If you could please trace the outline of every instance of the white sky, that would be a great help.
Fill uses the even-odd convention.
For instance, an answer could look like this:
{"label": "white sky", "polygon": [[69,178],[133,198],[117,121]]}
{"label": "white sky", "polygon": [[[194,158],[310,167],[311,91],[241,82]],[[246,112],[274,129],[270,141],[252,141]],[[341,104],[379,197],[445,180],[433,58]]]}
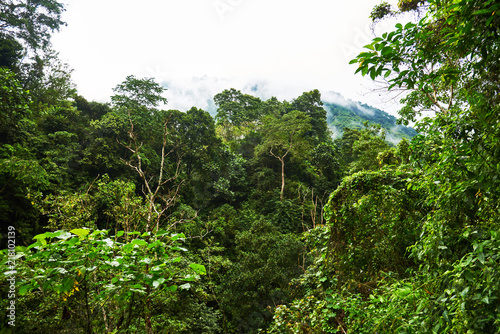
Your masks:
{"label": "white sky", "polygon": [[[380,103],[379,93],[366,95],[374,87],[369,80],[354,74],[355,66],[347,64],[374,36],[370,28],[369,14],[377,0],[202,0],[66,0],[67,10],[62,18],[69,24],[53,37],[54,47],[65,61],[74,69],[73,78],[80,94],[88,100],[109,101],[113,88],[131,74],[141,77],[152,77],[169,88],[165,96],[169,99],[168,108],[186,110],[193,106],[207,109],[207,100],[225,89],[234,88],[265,98],[275,96],[280,100],[291,100],[303,92],[318,88],[324,95],[329,91],[336,91],[347,97],[393,112],[396,107]],[[259,84],[258,94],[250,90],[255,84]]]}

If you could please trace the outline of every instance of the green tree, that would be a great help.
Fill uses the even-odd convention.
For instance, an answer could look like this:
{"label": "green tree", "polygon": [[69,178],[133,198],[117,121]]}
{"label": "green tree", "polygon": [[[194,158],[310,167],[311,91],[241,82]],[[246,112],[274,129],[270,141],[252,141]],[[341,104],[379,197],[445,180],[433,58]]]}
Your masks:
{"label": "green tree", "polygon": [[135,108],[139,107],[144,108],[155,108],[163,104],[167,104],[168,101],[162,95],[166,89],[154,81],[154,78],[144,78],[140,79],[132,75],[128,75],[124,81],[116,86],[112,91],[116,94],[111,97],[112,103],[114,107],[122,107]]}
{"label": "green tree", "polygon": [[303,93],[303,94],[291,102],[288,108],[292,110],[298,110],[307,114],[310,118],[311,128],[307,135],[314,139],[316,144],[320,142],[325,142],[331,140],[330,133],[326,120],[326,111],[323,107],[323,103],[321,100],[321,94],[317,89],[312,91]]}
{"label": "green tree", "polygon": [[331,143],[321,143],[315,147],[311,154],[311,162],[315,169],[315,173],[317,178],[314,185],[318,194],[330,193],[339,185],[343,175],[344,175],[346,166],[342,165],[340,152],[337,146]]}
{"label": "green tree", "polygon": [[45,48],[31,58],[30,61],[22,65],[19,75],[25,89],[29,90],[34,103],[37,108],[42,110],[44,107],[56,105],[62,101],[70,99],[74,97],[76,93],[76,89],[74,84],[71,79],[72,70],[69,65],[63,62],[59,58],[59,54],[50,48]]}
{"label": "green tree", "polygon": [[0,144],[11,144],[21,139],[20,137],[23,132],[23,122],[31,112],[29,108],[30,98],[29,93],[24,89],[14,73],[8,69],[0,68],[0,99],[2,102],[0,105],[0,117],[2,121],[0,124]]}
{"label": "green tree", "polygon": [[120,176],[130,177],[130,173],[123,169],[123,162],[119,159],[127,155],[126,148],[119,144],[118,140],[124,142],[129,138],[127,132],[130,128],[130,122],[124,115],[115,111],[110,111],[104,115],[99,119],[91,121],[87,129],[87,136],[88,140],[82,151],[82,165],[89,175],[96,177],[100,175],[108,174],[113,178]]}
{"label": "green tree", "polygon": [[[168,153],[177,144],[173,143],[175,136],[170,136],[164,146],[162,140],[165,129],[164,125],[172,113],[155,108],[168,101],[161,95],[166,89],[149,78],[139,79],[133,76],[128,76],[124,82],[116,86],[114,90],[116,94],[110,98],[113,102],[111,107],[93,102],[88,102],[79,97],[75,101],[78,108],[92,119],[87,130],[88,139],[84,148],[82,162],[89,174],[95,177],[99,175],[109,174],[113,178],[121,176],[132,178],[130,171],[124,170],[122,159],[127,159],[131,151],[125,146],[129,146],[134,142],[140,147],[142,155],[147,158],[142,160],[143,167],[159,170],[161,162],[161,156],[162,146]],[[138,184],[143,181],[137,180]]]}
{"label": "green tree", "polygon": [[61,18],[64,8],[64,4],[56,0],[42,0],[38,1],[22,0],[7,0],[0,2],[0,67],[6,67],[15,71],[24,88],[30,91],[32,99],[40,110],[45,105],[55,105],[61,100],[72,97],[76,91],[70,77],[71,73],[69,66],[58,59],[58,55],[51,47],[50,40],[52,32],[59,31],[61,26],[65,25]]}
{"label": "green tree", "polygon": [[74,98],[76,108],[81,111],[85,115],[91,119],[89,120],[96,120],[100,119],[109,112],[112,111],[108,104],[93,101],[89,102],[82,96],[76,95]]}
{"label": "green tree", "polygon": [[335,143],[339,149],[340,156],[343,163],[348,169],[350,174],[363,170],[375,170],[381,167],[379,155],[389,150],[390,146],[388,142],[385,141],[385,130],[381,129],[380,125],[371,125],[366,121],[363,129],[353,129],[345,128],[342,137],[335,140]]}
{"label": "green tree", "polygon": [[287,104],[279,101],[276,97],[272,97],[267,100],[263,101],[261,105],[261,116],[272,115],[276,117],[280,117],[286,113],[287,112],[286,110]]}
{"label": "green tree", "polygon": [[215,195],[212,187],[216,172],[225,173],[225,165],[219,162],[224,154],[221,140],[216,134],[216,129],[214,120],[210,114],[203,110],[194,107],[185,112],[170,109],[167,113],[171,127],[171,132],[170,136],[174,137],[173,142],[177,143],[175,149],[178,155],[182,157],[182,167],[181,178],[187,181],[180,194],[184,199],[184,203],[197,208],[205,207],[213,199]]}
{"label": "green tree", "polygon": [[22,45],[18,43],[15,39],[6,36],[0,35],[0,68],[7,68],[14,71],[18,70],[18,65],[22,56],[22,52],[23,50]]}
{"label": "green tree", "polygon": [[388,150],[390,146],[385,140],[385,131],[379,126],[374,125],[370,126],[366,122],[365,129],[359,131],[359,137],[353,142],[352,149],[352,153],[355,158],[355,160],[349,164],[351,174],[362,170],[375,170],[380,168],[381,162],[379,159],[381,153]]}
{"label": "green tree", "polygon": [[[0,68],[0,197],[0,226],[5,227],[13,224],[22,233],[16,241],[20,244],[26,244],[40,229],[39,212],[35,209],[27,195],[31,190],[47,190],[49,185],[47,172],[36,158],[28,144],[34,127],[36,127],[32,120],[31,100],[28,92],[24,89],[14,73],[10,69]],[[0,243],[3,247],[6,240],[2,235]]]}
{"label": "green tree", "polygon": [[283,199],[285,187],[285,158],[290,154],[296,156],[307,155],[309,148],[309,143],[304,136],[306,132],[311,129],[310,118],[306,113],[299,111],[291,111],[280,118],[276,118],[272,116],[268,116],[263,119],[263,125],[261,129],[263,136],[262,142],[255,149],[256,156],[264,154],[270,155],[279,160],[281,164],[281,185],[280,198]]}
{"label": "green tree", "polygon": [[148,166],[148,155],[143,153],[143,143],[139,143],[136,135],[133,129],[133,122],[129,131],[130,139],[127,143],[120,143],[129,151],[130,157],[127,159],[121,159],[124,163],[137,173],[141,181],[143,192],[148,210],[147,213],[145,231],[149,233],[158,231],[164,220],[162,220],[167,212],[175,203],[178,199],[179,190],[182,183],[176,182],[179,176],[181,164],[181,159],[178,154],[175,162],[169,165],[169,161],[172,150],[167,150],[171,133],[168,117],[163,124],[163,131],[161,139],[162,144],[158,155],[159,163],[158,169],[152,171]]}
{"label": "green tree", "polygon": [[203,110],[193,107],[184,113],[180,112],[177,115],[176,120],[172,119],[175,123],[174,127],[176,131],[175,135],[179,136],[179,142],[181,142],[182,148],[183,162],[186,166],[186,172],[190,174],[195,171],[200,172],[203,165],[209,163],[216,153],[218,148],[221,144],[220,140],[216,135],[215,125],[214,120],[209,113]]}
{"label": "green tree", "polygon": [[212,186],[215,191],[215,203],[233,203],[241,202],[249,192],[246,167],[247,161],[239,154],[231,151],[229,147],[226,145],[221,147],[217,161],[214,161],[209,165],[213,171],[217,170],[217,178]]}
{"label": "green tree", "polygon": [[[88,180],[88,175],[83,162],[84,151],[88,143],[89,118],[82,115],[81,111],[74,107],[72,102],[68,101],[59,101],[56,105],[42,107],[44,109],[35,111],[33,119],[33,127],[30,131],[30,139],[29,144],[32,149],[34,154],[39,162],[49,174],[52,183],[67,190],[72,189],[77,189],[82,183],[85,184]],[[54,187],[54,192],[57,192]]]}
{"label": "green tree", "polygon": [[[165,142],[159,139],[164,137],[165,129],[165,124],[169,122],[170,114],[166,111],[157,109],[168,102],[162,95],[166,90],[166,88],[157,83],[151,78],[143,78],[139,79],[132,75],[130,75],[121,83],[116,86],[113,90],[115,94],[111,97],[113,110],[115,111],[117,117],[128,122],[127,141],[132,140],[141,146],[142,151],[149,154],[148,160],[142,161],[160,164],[161,157],[160,156],[162,148],[169,151],[171,142]],[[169,139],[174,139],[174,136],[169,136]]]}
{"label": "green tree", "polygon": [[243,122],[256,120],[259,116],[260,99],[250,95],[241,93],[241,91],[232,88],[219,93],[214,96],[214,102],[218,108],[217,111],[216,119],[221,122],[228,121],[232,124],[237,126],[243,123]]}
{"label": "green tree", "polygon": [[241,93],[241,91],[232,88],[215,95],[214,100],[217,110],[216,118],[217,124],[221,125],[224,131],[223,138],[227,140],[235,140],[235,131],[241,126],[248,126],[250,122],[252,122],[258,119],[260,115],[260,109],[261,101],[259,98],[249,95]]}
{"label": "green tree", "polygon": [[52,32],[59,30],[61,26],[65,24],[62,20],[61,16],[64,10],[64,4],[59,1],[53,0],[30,1],[26,0],[5,0],[0,2],[0,25],[3,36],[17,40],[24,46],[32,50],[37,50],[48,46]]}

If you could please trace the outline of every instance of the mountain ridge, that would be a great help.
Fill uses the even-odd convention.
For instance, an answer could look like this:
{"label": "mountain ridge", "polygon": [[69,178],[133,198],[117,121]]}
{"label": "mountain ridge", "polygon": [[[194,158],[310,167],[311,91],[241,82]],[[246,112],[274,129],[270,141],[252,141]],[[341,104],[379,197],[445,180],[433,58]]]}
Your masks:
{"label": "mountain ridge", "polygon": [[344,98],[340,93],[333,92],[329,92],[322,97],[323,106],[327,113],[327,123],[332,133],[334,139],[341,137],[343,133],[343,128],[359,129],[364,128],[363,122],[367,122],[373,124],[380,124],[382,128],[386,130],[386,140],[395,144],[399,142],[402,138],[410,139],[418,133],[413,128],[403,125],[397,124],[397,118],[380,109],[368,105],[363,103]]}

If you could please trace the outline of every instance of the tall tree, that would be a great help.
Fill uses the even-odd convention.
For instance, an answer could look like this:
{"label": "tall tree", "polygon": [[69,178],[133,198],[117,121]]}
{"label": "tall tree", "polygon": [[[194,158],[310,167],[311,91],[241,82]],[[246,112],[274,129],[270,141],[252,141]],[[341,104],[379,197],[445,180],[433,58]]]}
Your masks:
{"label": "tall tree", "polygon": [[316,143],[328,141],[331,138],[326,120],[326,111],[323,107],[323,103],[321,100],[321,93],[316,89],[309,92],[305,92],[300,96],[292,101],[289,106],[289,110],[298,110],[304,112],[310,117],[311,129],[307,135],[314,139]]}
{"label": "tall tree", "polygon": [[124,81],[116,86],[113,90],[114,94],[111,98],[114,107],[135,107],[154,108],[158,107],[162,104],[167,104],[167,99],[162,96],[163,92],[167,90],[159,84],[155,82],[153,78],[138,78],[133,75],[128,75]]}
{"label": "tall tree", "polygon": [[299,111],[292,111],[279,118],[272,116],[268,116],[264,118],[262,127],[263,137],[262,141],[255,149],[255,155],[269,154],[279,160],[281,164],[281,185],[280,198],[283,199],[285,184],[285,159],[290,153],[296,156],[305,155],[309,148],[309,142],[304,138],[305,133],[311,129],[310,121],[310,117],[303,112]]}
{"label": "tall tree", "polygon": [[258,113],[261,101],[260,99],[251,95],[245,94],[238,90],[231,88],[220,93],[214,96],[214,102],[218,108],[216,118],[217,120],[222,121],[227,120],[234,125],[239,125],[243,122],[257,119],[259,115]]}
{"label": "tall tree", "polygon": [[116,86],[113,90],[115,94],[111,97],[112,105],[118,116],[127,119],[128,122],[132,124],[132,130],[139,143],[143,142],[156,143],[157,152],[159,152],[162,144],[157,142],[154,137],[159,138],[163,137],[164,129],[161,124],[164,124],[167,113],[158,109],[159,107],[168,103],[168,100],[162,95],[167,89],[158,83],[152,78],[138,78],[133,75],[128,75],[124,81]]}
{"label": "tall tree", "polygon": [[218,124],[222,126],[224,130],[224,136],[226,140],[234,140],[234,127],[238,127],[247,124],[259,118],[261,100],[258,98],[247,94],[243,94],[241,91],[231,88],[220,93],[214,96],[214,101],[217,107],[216,119]]}

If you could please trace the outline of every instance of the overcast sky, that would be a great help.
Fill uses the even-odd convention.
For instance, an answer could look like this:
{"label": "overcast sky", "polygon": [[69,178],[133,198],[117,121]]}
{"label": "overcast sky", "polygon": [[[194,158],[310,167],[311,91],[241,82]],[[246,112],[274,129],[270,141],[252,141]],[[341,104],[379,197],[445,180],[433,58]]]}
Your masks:
{"label": "overcast sky", "polygon": [[[281,100],[291,100],[305,91],[319,89],[326,98],[328,91],[336,91],[349,98],[391,111],[391,106],[382,104],[378,94],[367,94],[373,86],[370,81],[354,74],[355,66],[347,64],[374,36],[370,28],[369,13],[378,0],[341,1],[337,0],[143,0],[66,0],[67,10],[62,18],[69,24],[53,37],[54,47],[74,71],[73,78],[80,94],[89,100],[108,102],[114,87],[132,74],[138,77],[152,77],[167,87],[168,108],[186,110],[193,106],[207,109],[207,101],[224,89],[233,88],[265,98],[275,96]],[[388,28],[377,26],[377,32]]]}

